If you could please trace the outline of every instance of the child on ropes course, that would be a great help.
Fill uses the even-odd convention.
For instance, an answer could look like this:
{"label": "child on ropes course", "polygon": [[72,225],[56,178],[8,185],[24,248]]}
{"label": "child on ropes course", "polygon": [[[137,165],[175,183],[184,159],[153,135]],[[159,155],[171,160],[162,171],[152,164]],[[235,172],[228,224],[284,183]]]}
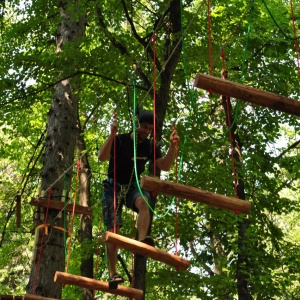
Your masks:
{"label": "child on ropes course", "polygon": [[[101,162],[109,160],[108,175],[107,179],[103,183],[103,217],[107,230],[118,234],[122,223],[122,204],[138,213],[137,224],[138,240],[154,246],[154,242],[152,238],[146,235],[150,224],[150,214],[148,206],[148,202],[151,197],[149,191],[143,190],[141,194],[136,181],[144,171],[146,162],[154,159],[153,145],[149,138],[154,127],[154,115],[152,111],[145,110],[141,110],[138,115],[139,124],[136,135],[136,169],[134,163],[134,133],[116,134],[117,128],[116,120],[112,121],[110,134],[104,143],[100,148],[98,157]],[[170,136],[170,145],[167,153],[164,157],[159,149],[156,145],[156,166],[163,171],[169,171],[174,160],[176,150],[176,146],[179,138],[175,129]],[[116,267],[118,249],[115,244],[107,244],[107,250],[110,278],[110,282],[120,283],[124,281],[121,275],[117,274]],[[114,186],[116,187],[117,205],[114,202]],[[135,176],[135,168],[137,171],[137,176]],[[116,179],[114,184],[114,175]]]}

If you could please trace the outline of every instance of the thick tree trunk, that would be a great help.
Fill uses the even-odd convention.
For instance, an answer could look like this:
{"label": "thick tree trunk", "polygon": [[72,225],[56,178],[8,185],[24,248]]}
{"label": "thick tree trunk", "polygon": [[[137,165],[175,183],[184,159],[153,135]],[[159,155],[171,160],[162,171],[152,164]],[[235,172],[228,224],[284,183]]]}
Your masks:
{"label": "thick tree trunk", "polygon": [[[74,162],[74,153],[77,134],[77,124],[78,100],[74,93],[74,81],[71,85],[71,78],[60,81],[55,87],[48,119],[46,143],[42,176],[42,190],[47,191],[45,202],[51,190],[53,200],[61,201],[62,197],[67,194],[71,187],[72,169]],[[40,230],[36,241],[37,249],[37,254],[32,264],[29,282],[26,289],[27,293],[34,294],[41,296],[50,297],[61,299],[62,287],[59,283],[54,283],[54,276],[56,271],[63,271],[65,264],[65,246],[64,231],[50,227],[48,236],[43,235],[43,229]],[[61,23],[58,31],[57,40],[57,53],[61,52],[64,44],[68,42],[72,42],[83,35],[85,27],[85,17],[81,18],[76,22],[72,20],[71,16],[65,12],[69,2],[60,2],[61,6]],[[56,210],[49,210],[47,223],[63,228],[64,224],[63,218],[60,218]],[[36,225],[44,223],[45,214],[38,221]],[[77,5],[72,2],[73,7]]]}
{"label": "thick tree trunk", "polygon": [[[44,164],[42,176],[42,190],[48,191],[47,195],[52,191],[52,199],[60,201],[64,194],[64,188],[70,189],[72,173],[72,166],[74,162],[74,154],[76,134],[77,110],[78,100],[72,95],[69,81],[65,81],[55,86],[55,92],[49,114],[48,127],[48,132],[46,140],[46,147],[44,159]],[[42,241],[43,230],[40,230],[39,236],[36,242],[37,248],[37,253],[35,261],[33,261],[29,283],[26,290],[29,293],[47,297],[61,298],[61,286],[53,281],[54,275],[56,271],[63,271],[65,263],[64,233],[60,230],[52,228],[48,236],[44,236],[44,241]],[[57,210],[49,210],[47,223],[64,228],[64,223],[63,218],[59,218]],[[44,224],[45,215],[48,209],[45,209],[44,217],[37,221]]]}

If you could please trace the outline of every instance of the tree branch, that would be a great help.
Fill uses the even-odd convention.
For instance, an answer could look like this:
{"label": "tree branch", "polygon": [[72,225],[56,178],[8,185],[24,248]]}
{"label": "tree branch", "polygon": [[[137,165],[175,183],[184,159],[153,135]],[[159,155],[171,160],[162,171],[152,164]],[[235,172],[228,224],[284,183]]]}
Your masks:
{"label": "tree branch", "polygon": [[98,6],[96,9],[96,10],[98,17],[99,24],[103,30],[103,31],[105,35],[115,47],[119,50],[122,55],[130,56],[125,46],[116,40],[111,34],[107,28],[106,23],[105,25],[103,14],[101,8]]}
{"label": "tree branch", "polygon": [[300,140],[297,141],[291,145],[278,156],[276,158],[280,159],[281,158],[285,155],[283,154],[285,154],[291,150],[295,148],[300,144]]}

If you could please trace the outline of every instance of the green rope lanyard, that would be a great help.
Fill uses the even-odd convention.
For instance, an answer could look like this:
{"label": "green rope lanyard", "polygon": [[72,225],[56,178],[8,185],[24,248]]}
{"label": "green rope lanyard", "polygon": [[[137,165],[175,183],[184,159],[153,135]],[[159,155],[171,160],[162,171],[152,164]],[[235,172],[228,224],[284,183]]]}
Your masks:
{"label": "green rope lanyard", "polygon": [[296,40],[300,39],[300,36],[296,37],[293,37],[286,34],[283,30],[278,24],[275,19],[268,7],[264,0],[262,0],[262,1],[270,16],[277,27],[286,38],[292,40]]}
{"label": "green rope lanyard", "polygon": [[[168,206],[168,208],[164,215],[159,215],[155,213],[155,212],[145,197],[143,192],[140,186],[137,169],[137,163],[136,165],[137,159],[137,139],[136,134],[137,130],[136,125],[136,120],[134,117],[133,124],[133,134],[134,154],[134,167],[136,182],[139,192],[142,198],[145,202],[151,211],[156,217],[161,218],[168,214],[169,210],[170,210],[171,206]],[[132,81],[133,85],[133,90],[134,94],[133,98],[134,106],[134,112],[136,112],[137,105],[136,104],[136,79],[133,75]]]}

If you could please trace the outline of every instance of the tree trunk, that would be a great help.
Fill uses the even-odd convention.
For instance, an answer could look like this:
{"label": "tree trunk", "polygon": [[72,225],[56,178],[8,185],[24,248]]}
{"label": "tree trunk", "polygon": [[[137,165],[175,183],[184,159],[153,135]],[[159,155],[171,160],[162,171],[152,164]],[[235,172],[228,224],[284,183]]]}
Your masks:
{"label": "tree trunk", "polygon": [[[226,113],[226,119],[228,127],[232,126],[229,133],[231,138],[232,144],[233,157],[235,173],[235,184],[236,196],[240,199],[246,200],[245,194],[244,183],[242,175],[239,171],[242,167],[242,148],[241,143],[239,137],[237,133],[237,128],[236,124],[237,123],[233,124],[232,112],[232,108],[229,97],[222,96],[222,101],[224,109]],[[247,241],[246,231],[249,226],[249,222],[246,218],[242,218],[244,219],[238,224],[238,235],[239,239],[238,244],[237,274],[237,280],[238,300],[248,300],[252,299],[248,286],[249,275],[247,275],[248,259],[245,250],[247,247],[246,243]],[[226,70],[222,70],[223,79],[226,79],[227,75]]]}
{"label": "tree trunk", "polygon": [[[77,141],[77,148],[79,153],[80,159],[80,205],[90,207],[90,188],[91,172],[89,163],[87,155],[85,151],[86,149],[85,142],[82,134],[82,130],[80,126],[80,132]],[[80,235],[81,245],[85,246],[85,242],[92,243],[92,217],[87,215],[80,215],[81,226]],[[93,278],[93,254],[82,251],[84,256],[81,261],[81,275],[89,278]],[[82,294],[82,300],[93,300],[93,290],[83,289]]]}
{"label": "tree trunk", "polygon": [[[165,65],[160,61],[156,60],[158,70],[160,73],[160,87],[156,96],[156,103],[158,122],[156,130],[157,132],[157,141],[161,140],[163,124],[169,102],[170,94],[170,87],[173,76],[181,54],[182,45],[181,36],[181,9],[180,0],[173,0],[170,4],[170,9],[169,20],[171,25],[166,31],[166,37],[175,36],[174,40],[166,39],[164,60],[169,62]],[[134,287],[144,291],[144,300],[146,296],[146,269],[147,259],[144,257],[139,255],[135,255],[134,266]],[[156,198],[150,200],[150,204],[154,209]],[[151,57],[154,54],[151,48],[148,48],[148,53]],[[152,215],[148,232],[151,233],[152,219]],[[148,85],[150,81],[148,80],[143,83],[150,88]]]}
{"label": "tree trunk", "polygon": [[[68,194],[71,186],[72,172],[72,166],[74,163],[74,153],[77,134],[77,124],[78,100],[74,93],[74,81],[71,85],[71,78],[62,81],[55,85],[54,92],[48,118],[46,143],[43,161],[42,182],[42,190],[47,191],[45,202],[50,192],[53,200],[61,201],[62,197]],[[54,283],[54,276],[56,271],[63,271],[65,264],[65,242],[63,230],[55,229],[50,226],[49,235],[43,235],[43,229],[39,230],[36,242],[37,248],[37,255],[32,263],[30,276],[26,291],[27,293],[34,294],[41,296],[61,299],[62,287],[59,283]],[[68,42],[72,42],[79,37],[83,35],[85,26],[85,17],[81,18],[76,22],[72,20],[70,15],[65,12],[69,2],[60,2],[61,6],[61,23],[59,27],[57,38],[57,53],[61,52],[64,44]],[[56,210],[49,210],[47,222],[49,224],[64,228],[64,219],[60,218]],[[36,225],[43,223],[48,210],[45,208],[45,214],[41,214]],[[74,8],[74,2],[72,4]]]}
{"label": "tree trunk", "polygon": [[[74,154],[76,134],[76,119],[78,100],[72,95],[69,81],[64,81],[64,83],[59,83],[55,88],[55,92],[49,114],[48,129],[44,159],[44,164],[42,176],[42,190],[52,192],[52,199],[60,201],[64,194],[64,187],[69,191],[71,186],[72,168],[74,161]],[[32,264],[31,273],[27,289],[27,293],[36,294],[41,296],[57,298],[61,298],[61,285],[54,283],[53,279],[56,271],[63,271],[65,262],[64,239],[64,235],[63,231],[55,229],[51,229],[50,234],[42,241],[43,230],[40,230],[39,238],[36,242],[38,249],[36,257]],[[55,210],[49,210],[49,214],[47,223],[64,228],[63,218],[58,218],[58,212]],[[37,223],[44,223],[45,213],[43,217]],[[39,249],[42,246],[41,252]]]}

